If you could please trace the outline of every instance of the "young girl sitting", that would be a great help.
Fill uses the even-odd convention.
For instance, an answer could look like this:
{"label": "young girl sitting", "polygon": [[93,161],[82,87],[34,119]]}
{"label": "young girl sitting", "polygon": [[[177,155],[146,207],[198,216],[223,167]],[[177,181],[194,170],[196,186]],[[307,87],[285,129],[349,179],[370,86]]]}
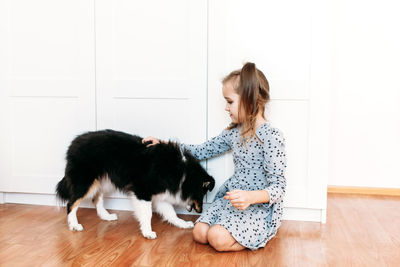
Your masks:
{"label": "young girl sitting", "polygon": [[[283,134],[277,129],[272,127],[266,120],[264,114],[266,104],[269,100],[269,84],[263,73],[252,63],[246,63],[241,70],[234,71],[223,79],[223,95],[227,102],[225,110],[229,113],[232,121],[231,125],[218,136],[200,145],[193,145],[181,144],[182,148],[189,151],[200,160],[210,158],[232,149],[235,168],[234,173],[219,189],[210,207],[197,219],[193,232],[193,239],[200,243],[209,244],[218,251],[238,251],[247,248],[254,250],[265,246],[270,239],[275,236],[280,225],[283,211],[283,197],[285,193],[286,183],[284,172],[286,165],[285,147]],[[153,137],[143,139],[144,142],[151,141],[153,146],[161,141]]]}

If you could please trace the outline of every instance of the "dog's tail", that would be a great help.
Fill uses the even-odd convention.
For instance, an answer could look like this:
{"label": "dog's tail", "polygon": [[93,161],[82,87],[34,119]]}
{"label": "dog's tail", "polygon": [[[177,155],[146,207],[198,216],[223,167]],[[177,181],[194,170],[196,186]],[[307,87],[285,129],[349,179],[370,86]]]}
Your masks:
{"label": "dog's tail", "polygon": [[66,176],[57,184],[56,189],[56,193],[57,199],[61,201],[61,203],[63,203],[67,202],[70,198],[70,188],[68,180],[67,180],[68,178]]}

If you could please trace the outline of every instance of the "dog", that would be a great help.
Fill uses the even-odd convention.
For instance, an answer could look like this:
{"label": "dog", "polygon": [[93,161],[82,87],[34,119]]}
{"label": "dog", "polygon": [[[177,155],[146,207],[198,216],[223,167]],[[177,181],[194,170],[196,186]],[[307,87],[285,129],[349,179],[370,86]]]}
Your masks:
{"label": "dog", "polygon": [[190,212],[193,208],[198,214],[202,212],[203,199],[206,193],[214,188],[215,182],[214,178],[207,173],[196,158],[187,151],[182,151],[179,145],[174,142],[162,143],[150,146],[142,143],[142,137],[112,130],[102,130],[100,131],[88,132],[78,136],[73,140],[67,151],[65,175],[56,186],[56,192],[58,199],[67,204],[67,210],[68,226],[71,231],[83,231],[83,226],[78,221],[76,215],[79,203],[84,199],[92,199],[100,218],[108,221],[117,220],[117,215],[109,213],[103,206],[103,194],[117,190],[131,197],[134,217],[135,216],[139,222],[142,235],[146,238],[151,239],[157,238],[156,233],[152,231],[151,220],[153,210],[161,215],[164,220],[179,228],[192,228],[194,225],[192,221],[185,221],[177,217],[174,206],[183,206]]}

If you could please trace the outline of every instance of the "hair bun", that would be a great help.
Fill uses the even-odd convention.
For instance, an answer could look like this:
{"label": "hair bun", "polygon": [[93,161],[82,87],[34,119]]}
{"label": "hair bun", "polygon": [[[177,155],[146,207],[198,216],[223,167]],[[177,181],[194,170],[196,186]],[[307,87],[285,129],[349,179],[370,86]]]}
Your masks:
{"label": "hair bun", "polygon": [[255,63],[249,62],[247,62],[247,64],[246,62],[242,68],[242,71],[246,70],[247,71],[256,71],[256,67]]}

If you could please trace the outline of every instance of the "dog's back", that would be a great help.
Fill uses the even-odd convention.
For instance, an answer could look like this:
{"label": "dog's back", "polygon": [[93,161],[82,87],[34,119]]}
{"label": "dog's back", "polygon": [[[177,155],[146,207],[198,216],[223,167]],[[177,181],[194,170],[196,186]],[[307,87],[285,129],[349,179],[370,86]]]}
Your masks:
{"label": "dog's back", "polygon": [[81,135],[74,139],[69,148],[66,157],[68,166],[66,172],[67,175],[71,168],[79,169],[79,172],[91,172],[89,173],[85,173],[86,176],[97,177],[103,174],[104,171],[111,169],[124,162],[128,160],[131,161],[139,157],[137,155],[141,154],[146,147],[142,142],[142,138],[124,133],[111,130],[102,130],[104,131],[90,132]]}

